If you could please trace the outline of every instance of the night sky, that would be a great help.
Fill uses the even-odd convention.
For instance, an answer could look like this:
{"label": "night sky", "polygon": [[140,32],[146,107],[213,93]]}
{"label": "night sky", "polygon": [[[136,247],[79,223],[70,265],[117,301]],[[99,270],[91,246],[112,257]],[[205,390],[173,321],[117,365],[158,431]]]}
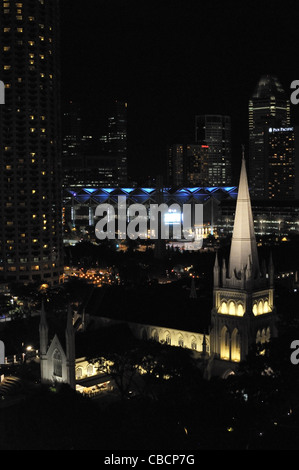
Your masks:
{"label": "night sky", "polygon": [[[129,173],[136,178],[165,172],[167,144],[179,142],[190,134],[193,139],[194,119],[195,114],[217,113],[230,115],[232,119],[232,132],[234,176],[238,178],[241,144],[248,142],[248,100],[262,74],[275,74],[289,94],[292,80],[299,79],[299,38],[298,19],[299,15],[298,0],[270,1],[247,1],[157,0],[150,1],[121,0],[62,0],[62,101],[71,99],[80,103],[85,132],[100,135],[105,134],[105,121],[109,100],[116,98],[128,101],[129,139],[128,145]],[[291,106],[296,120],[299,106]]]}

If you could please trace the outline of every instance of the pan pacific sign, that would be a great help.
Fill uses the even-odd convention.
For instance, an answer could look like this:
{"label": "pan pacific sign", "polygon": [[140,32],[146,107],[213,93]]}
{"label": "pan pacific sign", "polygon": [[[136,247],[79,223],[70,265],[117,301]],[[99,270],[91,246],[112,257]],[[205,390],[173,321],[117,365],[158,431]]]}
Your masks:
{"label": "pan pacific sign", "polygon": [[5,86],[3,81],[0,81],[0,105],[4,105],[5,103]]}

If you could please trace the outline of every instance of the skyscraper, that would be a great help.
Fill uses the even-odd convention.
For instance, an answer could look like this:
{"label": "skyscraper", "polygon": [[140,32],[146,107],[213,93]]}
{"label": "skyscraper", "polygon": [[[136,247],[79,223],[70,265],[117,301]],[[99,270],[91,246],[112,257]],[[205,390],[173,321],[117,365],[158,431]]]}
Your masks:
{"label": "skyscraper", "polygon": [[167,183],[171,186],[178,187],[189,186],[193,187],[198,186],[208,186],[208,164],[209,148],[208,146],[194,143],[189,144],[175,144],[170,146],[168,150],[167,171]]}
{"label": "skyscraper", "polygon": [[115,100],[111,106],[109,111],[108,122],[108,132],[106,146],[105,146],[109,154],[119,159],[119,184],[124,186],[127,182],[128,171],[127,166],[127,103],[122,101]]}
{"label": "skyscraper", "polygon": [[268,164],[266,167],[267,180],[268,184],[266,191],[267,198],[285,200],[295,199],[295,185],[296,181],[295,176],[296,169],[295,144],[295,134],[297,137],[297,133],[294,127],[288,127],[286,128],[268,128],[266,132],[265,137],[267,143],[266,152]]}
{"label": "skyscraper", "polygon": [[211,186],[226,186],[231,184],[232,175],[231,174],[231,120],[229,116],[215,115],[200,115],[195,117],[195,137],[196,143],[208,146],[207,161],[208,180],[207,184]]}
{"label": "skyscraper", "polygon": [[249,102],[249,183],[253,198],[267,198],[268,185],[267,174],[267,168],[268,164],[267,157],[267,149],[268,143],[265,138],[268,127],[282,128],[281,127],[290,127],[290,102],[281,85],[277,78],[273,76],[267,75],[261,78]]}
{"label": "skyscraper", "polygon": [[80,156],[81,150],[82,129],[81,128],[82,121],[80,115],[80,109],[78,104],[70,100],[63,114],[62,128],[63,134],[63,158],[71,158]]}
{"label": "skyscraper", "polygon": [[59,46],[59,0],[28,0],[21,2],[11,0],[7,2],[2,2],[0,8],[0,41],[1,45],[0,58],[0,70],[6,89],[6,104],[0,107],[0,211],[1,215],[0,234],[0,280],[26,282],[42,282],[50,284],[58,283],[63,268],[61,225],[62,221],[61,206],[60,107]]}

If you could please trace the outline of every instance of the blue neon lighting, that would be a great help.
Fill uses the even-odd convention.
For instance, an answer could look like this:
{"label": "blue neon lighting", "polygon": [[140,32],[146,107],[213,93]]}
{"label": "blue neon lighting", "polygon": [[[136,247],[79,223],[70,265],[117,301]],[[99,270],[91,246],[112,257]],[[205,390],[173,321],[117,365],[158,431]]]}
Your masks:
{"label": "blue neon lighting", "polygon": [[142,191],[149,193],[153,192],[155,189],[151,188],[142,188],[141,187]]}
{"label": "blue neon lighting", "polygon": [[87,192],[91,194],[97,191],[97,189],[85,188],[84,187],[84,191]]}
{"label": "blue neon lighting", "polygon": [[103,191],[110,193],[114,191],[115,191],[116,188],[102,188]]}
{"label": "blue neon lighting", "polygon": [[187,190],[193,193],[194,192],[203,189],[201,187],[197,187],[195,188],[187,188]]}
{"label": "blue neon lighting", "polygon": [[235,187],[224,187],[223,189],[228,192],[229,192],[233,190],[238,188]]}
{"label": "blue neon lighting", "polygon": [[125,192],[130,193],[133,191],[134,191],[135,188],[121,188],[121,190]]}

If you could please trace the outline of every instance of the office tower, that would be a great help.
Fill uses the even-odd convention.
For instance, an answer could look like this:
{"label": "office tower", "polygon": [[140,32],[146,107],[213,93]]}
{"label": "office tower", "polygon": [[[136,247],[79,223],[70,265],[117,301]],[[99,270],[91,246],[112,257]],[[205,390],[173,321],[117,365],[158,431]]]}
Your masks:
{"label": "office tower", "polygon": [[65,107],[62,117],[62,182],[63,186],[67,187],[76,182],[76,170],[82,167],[82,122],[80,114],[80,109],[78,104],[70,100]]}
{"label": "office tower", "polygon": [[127,108],[128,106],[126,102],[115,100],[110,107],[108,119],[108,133],[105,148],[108,154],[119,158],[119,183],[121,186],[127,184],[127,176],[128,172],[127,167]]}
{"label": "office tower", "polygon": [[175,144],[170,146],[168,150],[167,169],[167,182],[169,186],[178,187],[183,187],[185,182],[184,167],[184,144]]}
{"label": "office tower", "polygon": [[33,282],[52,284],[59,282],[63,267],[61,227],[62,223],[61,202],[60,114],[59,43],[59,0],[28,0],[21,2],[13,0],[2,2],[0,8],[0,41],[1,45],[0,58],[1,75],[6,87],[6,104],[0,107],[0,209],[1,213],[0,236],[0,280],[5,281]]}
{"label": "office tower", "polygon": [[266,153],[268,164],[265,169],[268,185],[265,189],[266,196],[270,199],[275,199],[286,200],[295,199],[295,130],[292,126],[285,128],[268,128],[265,134],[265,141],[267,142]]}
{"label": "office tower", "polygon": [[266,170],[268,165],[266,148],[269,145],[265,139],[266,132],[269,127],[281,128],[282,127],[290,127],[290,102],[281,85],[277,78],[273,76],[267,75],[261,78],[249,102],[249,183],[253,198],[267,198],[268,183]]}
{"label": "office tower", "polygon": [[82,126],[82,122],[80,114],[80,109],[78,104],[72,101],[67,104],[65,111],[63,112],[62,127],[62,132],[63,138],[62,143],[63,147],[62,152],[63,156],[63,160],[68,157],[71,158],[80,156],[81,152]]}
{"label": "office tower", "polygon": [[191,143],[192,144],[175,144],[170,146],[168,150],[167,171],[167,181],[170,186],[177,187],[190,186],[194,187],[199,186],[204,186],[208,185],[208,155],[209,149],[207,145]]}
{"label": "office tower", "polygon": [[207,158],[208,176],[207,184],[210,186],[226,186],[230,185],[232,180],[231,171],[231,120],[229,116],[215,115],[200,115],[195,117],[195,137],[196,143],[208,146]]}

